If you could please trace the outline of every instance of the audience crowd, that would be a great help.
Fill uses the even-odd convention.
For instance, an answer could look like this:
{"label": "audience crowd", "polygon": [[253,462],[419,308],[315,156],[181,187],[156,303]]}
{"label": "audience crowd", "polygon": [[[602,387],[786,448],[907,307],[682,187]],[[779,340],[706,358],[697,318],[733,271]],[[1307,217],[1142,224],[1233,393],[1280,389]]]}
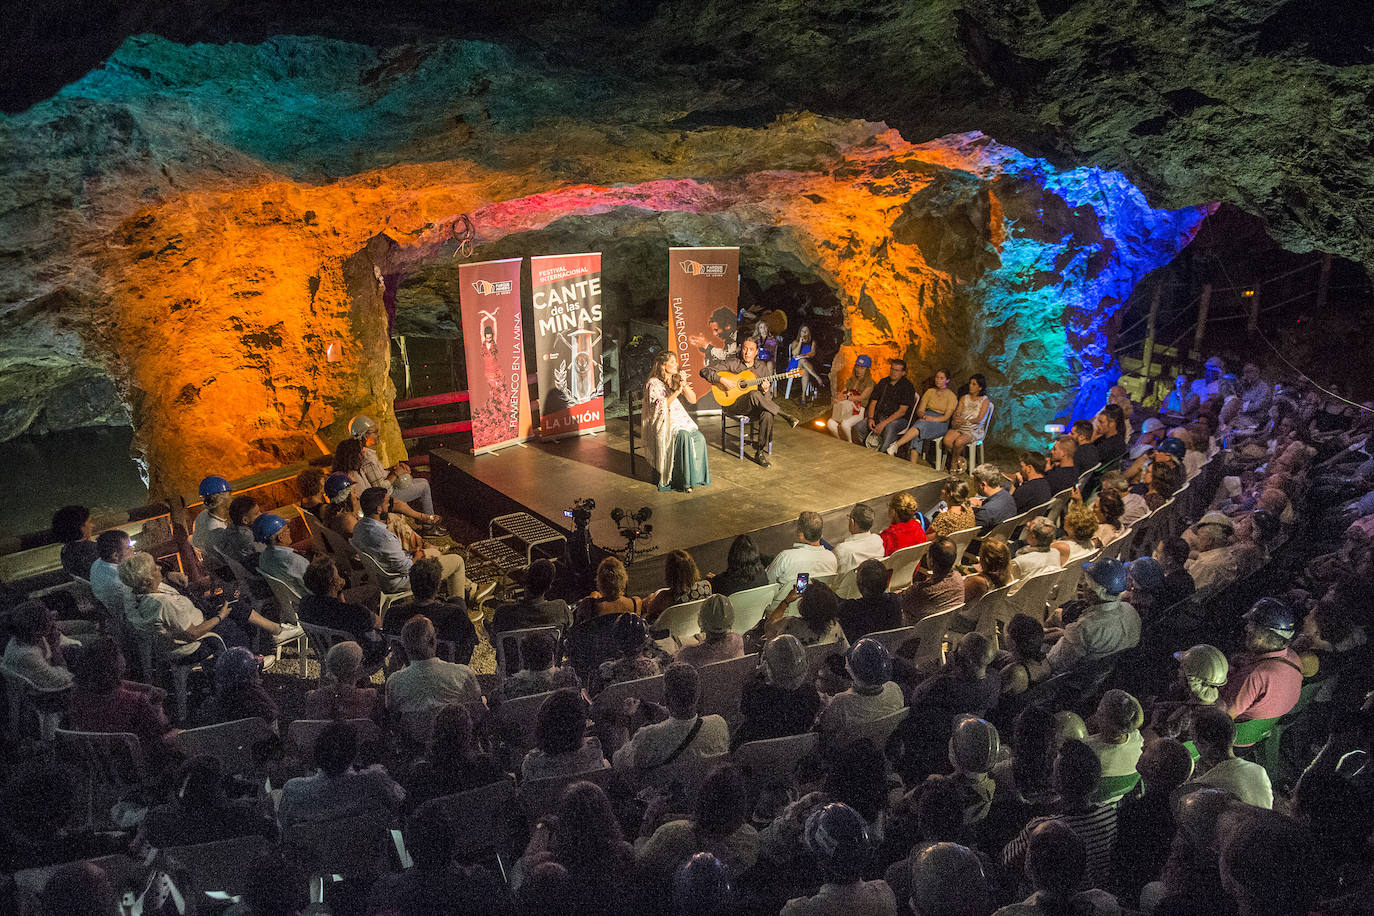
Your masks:
{"label": "audience crowd", "polygon": [[[126,890],[149,913],[212,906],[196,876],[237,874],[235,916],[324,912],[370,914],[835,914],[839,916],[1019,916],[1033,914],[1359,914],[1374,900],[1374,442],[1374,414],[1314,387],[1273,385],[1250,363],[1235,377],[1214,357],[1196,382],[1182,376],[1157,409],[1134,404],[1119,386],[1093,420],[1075,423],[1047,449],[891,498],[882,522],[868,504],[849,510],[833,547],[818,512],[801,513],[792,546],[767,557],[748,534],[734,539],[725,569],[702,571],[686,551],[668,556],[663,589],[636,596],[618,559],[601,562],[591,593],[557,596],[555,564],[532,563],[516,596],[481,625],[503,648],[497,674],[480,676],[467,664],[480,638],[467,604],[477,596],[457,555],[436,553],[410,526],[437,531],[429,487],[375,457],[375,424],[359,423],[332,477],[301,475],[302,508],[346,525],[391,592],[411,592],[377,614],[338,557],[295,553],[286,521],[212,475],[189,540],[207,569],[170,574],[116,529],[97,535],[87,511],[67,506],[54,520],[66,573],[90,582],[102,624],[62,619],[39,597],[9,609],[3,663],[8,689],[27,691],[13,710],[91,733],[129,733],[141,775],[122,770],[114,797],[87,752],[13,721],[0,805],[0,856],[7,900],[41,914],[118,913]],[[980,375],[957,397],[944,370],[919,400],[899,360],[875,387],[864,363],[835,435],[857,431],[891,454],[938,439],[954,455],[984,435],[992,406]],[[260,674],[293,610],[235,592],[230,562],[289,584],[303,619],[340,631],[301,720],[287,722]],[[263,720],[250,754],[205,753],[177,726]],[[208,686],[191,722],[171,723],[160,676],[165,667],[191,669]],[[200,844],[239,839],[242,861],[194,864]],[[336,869],[330,849],[370,849]],[[308,900],[313,874],[326,874],[323,904]],[[128,680],[133,651],[154,678]]]}

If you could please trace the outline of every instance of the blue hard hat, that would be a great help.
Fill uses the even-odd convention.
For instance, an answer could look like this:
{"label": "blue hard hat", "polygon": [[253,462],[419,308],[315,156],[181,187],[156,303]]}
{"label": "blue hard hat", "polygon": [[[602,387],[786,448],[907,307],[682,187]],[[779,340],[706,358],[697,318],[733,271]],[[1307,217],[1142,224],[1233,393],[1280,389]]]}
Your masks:
{"label": "blue hard hat", "polygon": [[1165,572],[1163,566],[1151,556],[1137,558],[1128,565],[1129,578],[1141,589],[1147,592],[1154,592],[1161,588],[1165,581]]}
{"label": "blue hard hat", "polygon": [[1264,629],[1268,629],[1285,638],[1292,638],[1297,631],[1298,621],[1295,611],[1286,603],[1277,599],[1265,597],[1257,601],[1244,616],[1246,620]]}
{"label": "blue hard hat", "polygon": [[269,513],[259,514],[252,524],[252,529],[255,540],[262,543],[270,543],[280,530],[288,525],[287,521],[280,516]]}
{"label": "blue hard hat", "polygon": [[1116,559],[1101,559],[1091,563],[1084,564],[1084,570],[1091,580],[1111,595],[1118,595],[1126,589],[1128,572],[1125,564]]}
{"label": "blue hard hat", "polygon": [[1176,460],[1181,462],[1184,458],[1187,449],[1183,441],[1175,437],[1167,436],[1153,446],[1154,450],[1168,454]]}
{"label": "blue hard hat", "polygon": [[216,475],[212,475],[204,478],[201,482],[199,488],[199,495],[203,498],[205,498],[222,493],[231,492],[232,488],[229,482],[226,478]]}
{"label": "blue hard hat", "polygon": [[677,870],[673,882],[673,913],[712,914],[725,912],[733,902],[734,895],[726,866],[709,852],[698,852],[685,861]]}
{"label": "blue hard hat", "polygon": [[324,484],[325,495],[332,502],[342,493],[353,485],[354,481],[347,473],[335,472],[329,475]]}
{"label": "blue hard hat", "polygon": [[872,357],[866,354],[861,354],[856,358],[855,365],[857,367],[872,367]]}
{"label": "blue hard hat", "polygon": [[849,651],[847,662],[851,675],[858,684],[871,686],[884,684],[891,679],[892,665],[891,653],[878,639],[864,638],[857,641]]}
{"label": "blue hard hat", "polygon": [[866,823],[855,810],[842,803],[830,803],[815,811],[808,817],[804,830],[804,844],[815,860],[826,881],[848,883],[860,878],[871,857],[871,843]]}

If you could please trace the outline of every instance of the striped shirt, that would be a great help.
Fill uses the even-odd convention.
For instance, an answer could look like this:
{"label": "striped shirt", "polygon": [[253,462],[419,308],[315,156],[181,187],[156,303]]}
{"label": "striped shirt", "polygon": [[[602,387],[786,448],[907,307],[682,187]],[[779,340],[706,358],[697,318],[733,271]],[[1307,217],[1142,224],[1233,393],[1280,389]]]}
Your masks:
{"label": "striped shirt", "polygon": [[1083,877],[1082,888],[1113,887],[1113,855],[1117,830],[1117,808],[1113,805],[1095,805],[1080,813],[1034,818],[1003,848],[1000,864],[1007,875],[1022,875],[1030,836],[1040,824],[1057,819],[1069,826],[1084,842],[1086,849],[1087,867]]}

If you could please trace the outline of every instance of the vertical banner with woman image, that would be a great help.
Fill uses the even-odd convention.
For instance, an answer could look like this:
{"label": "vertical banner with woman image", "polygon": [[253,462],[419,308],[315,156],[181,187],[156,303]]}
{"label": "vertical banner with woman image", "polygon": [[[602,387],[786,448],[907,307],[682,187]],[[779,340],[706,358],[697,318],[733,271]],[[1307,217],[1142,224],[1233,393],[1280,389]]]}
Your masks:
{"label": "vertical banner with woman image", "polygon": [[459,268],[461,316],[472,422],[473,454],[480,454],[524,441],[531,435],[532,423],[524,360],[520,284],[522,257],[503,260],[461,264]]}
{"label": "vertical banner with woman image", "polygon": [[[669,346],[678,357],[680,368],[696,379],[704,366],[738,354],[736,337],[739,285],[739,247],[669,248]],[[703,393],[696,406],[697,412],[719,410],[708,386],[698,386]]]}
{"label": "vertical banner with woman image", "polygon": [[605,428],[602,370],[601,253],[583,253],[531,257],[533,314],[535,323],[535,347],[540,405],[540,439],[547,440],[600,431]]}

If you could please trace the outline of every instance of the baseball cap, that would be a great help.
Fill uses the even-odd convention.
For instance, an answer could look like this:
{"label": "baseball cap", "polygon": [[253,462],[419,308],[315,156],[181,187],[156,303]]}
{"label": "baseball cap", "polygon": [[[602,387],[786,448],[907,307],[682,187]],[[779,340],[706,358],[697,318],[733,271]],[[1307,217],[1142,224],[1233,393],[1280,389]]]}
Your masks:
{"label": "baseball cap", "polygon": [[857,367],[871,367],[872,363],[872,358],[866,354],[861,354],[856,358],[855,365]]}

